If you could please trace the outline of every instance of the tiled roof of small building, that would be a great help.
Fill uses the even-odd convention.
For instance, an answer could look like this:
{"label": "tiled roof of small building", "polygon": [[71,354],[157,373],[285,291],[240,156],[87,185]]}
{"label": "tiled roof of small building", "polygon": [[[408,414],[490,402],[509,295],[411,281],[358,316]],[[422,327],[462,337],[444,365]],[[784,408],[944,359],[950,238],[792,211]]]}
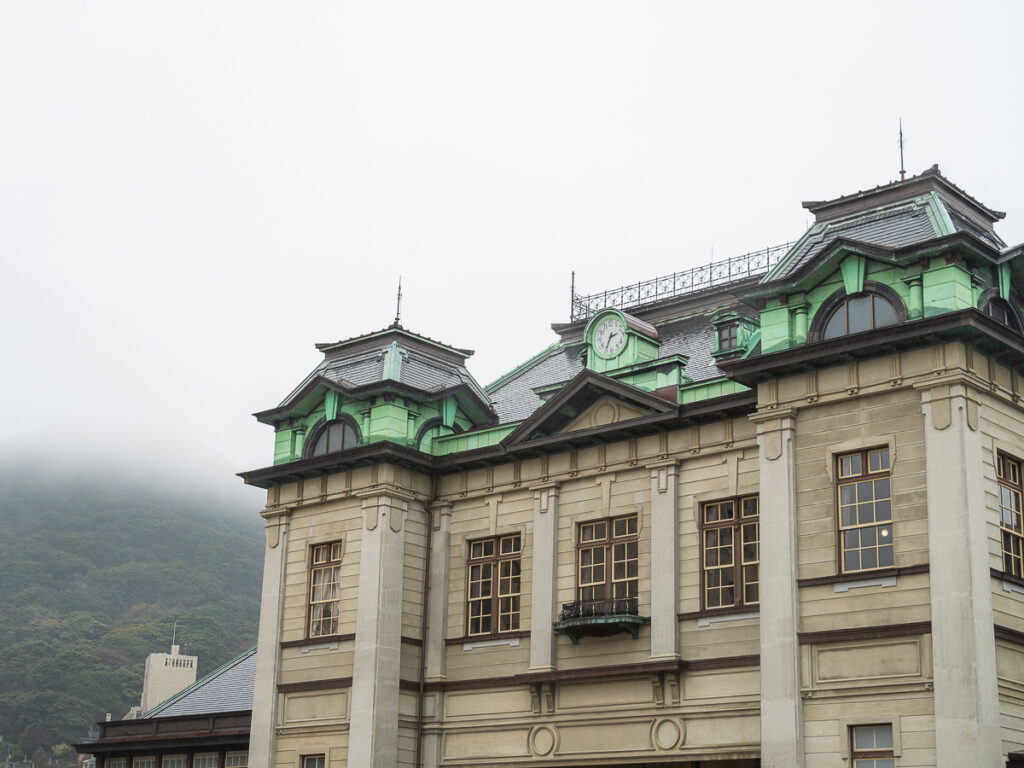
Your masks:
{"label": "tiled roof of small building", "polygon": [[256,647],[254,646],[144,714],[143,718],[169,717],[183,715],[197,715],[250,710],[253,705],[253,691],[256,657]]}

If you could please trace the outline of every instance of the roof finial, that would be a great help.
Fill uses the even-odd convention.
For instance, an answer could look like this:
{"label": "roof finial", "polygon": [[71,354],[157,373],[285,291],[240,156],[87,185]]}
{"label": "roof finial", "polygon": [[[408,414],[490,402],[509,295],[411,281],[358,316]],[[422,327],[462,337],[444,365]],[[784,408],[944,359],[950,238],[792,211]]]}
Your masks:
{"label": "roof finial", "polygon": [[905,178],[904,157],[903,155],[904,143],[902,127],[902,118],[900,118],[899,123],[899,143],[898,141],[900,152],[900,179],[902,182]]}
{"label": "roof finial", "polygon": [[399,276],[397,295],[396,314],[393,326],[400,327],[400,322],[401,300],[402,296],[401,283],[401,276]]}

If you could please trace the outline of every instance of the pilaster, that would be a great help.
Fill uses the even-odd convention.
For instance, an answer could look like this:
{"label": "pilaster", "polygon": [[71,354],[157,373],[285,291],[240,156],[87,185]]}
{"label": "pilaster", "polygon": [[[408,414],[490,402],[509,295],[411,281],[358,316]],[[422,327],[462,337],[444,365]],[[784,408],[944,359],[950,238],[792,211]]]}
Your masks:
{"label": "pilaster", "polygon": [[925,421],[925,437],[932,627],[937,768],[964,766],[994,766],[1000,763],[1001,739],[990,576],[981,432],[979,426],[979,399],[974,388],[955,375],[941,377],[915,385],[921,391]]}
{"label": "pilaster", "polygon": [[766,768],[804,768],[803,718],[800,692],[799,601],[796,584],[797,572],[797,515],[795,473],[795,412],[787,408],[752,415],[758,431],[760,495],[760,653],[761,699],[761,764]]}
{"label": "pilaster", "polygon": [[559,483],[546,483],[533,486],[534,495],[532,601],[530,647],[530,672],[555,669],[553,621],[555,617],[556,581],[558,531]]}
{"label": "pilaster", "polygon": [[429,681],[443,680],[446,674],[445,663],[445,644],[448,592],[448,575],[450,551],[450,530],[452,515],[452,503],[436,503],[432,509],[431,561],[429,574],[430,594],[427,607],[427,629],[424,651],[426,655],[425,666],[425,679]]}
{"label": "pilaster", "polygon": [[269,768],[275,764],[277,712],[277,685],[280,661],[280,646],[283,600],[283,585],[290,512],[284,509],[276,511],[264,510],[266,541],[259,625],[249,752],[249,765],[253,768]]}
{"label": "pilaster", "polygon": [[410,497],[391,491],[374,490],[363,498],[364,529],[362,534],[352,690],[348,764],[378,768],[392,768],[398,764],[398,728],[405,517],[408,511]]}
{"label": "pilaster", "polygon": [[651,473],[651,659],[679,658],[679,632],[677,614],[679,576],[677,494],[678,461],[673,459],[647,465]]}

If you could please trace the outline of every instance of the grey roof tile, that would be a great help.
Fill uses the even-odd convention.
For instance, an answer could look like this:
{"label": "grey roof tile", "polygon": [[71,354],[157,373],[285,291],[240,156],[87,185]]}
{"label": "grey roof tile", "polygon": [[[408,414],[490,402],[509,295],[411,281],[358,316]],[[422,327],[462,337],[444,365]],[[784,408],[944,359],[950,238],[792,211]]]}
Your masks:
{"label": "grey roof tile", "polygon": [[860,215],[855,218],[828,222],[818,225],[795,247],[796,252],[790,257],[782,270],[767,277],[765,282],[787,278],[798,271],[837,238],[848,239],[888,248],[897,248],[926,241],[938,236],[925,207],[906,203],[868,215]]}
{"label": "grey roof tile", "polygon": [[158,705],[142,716],[146,718],[179,716],[250,710],[253,705],[253,689],[257,648],[253,647],[220,667],[181,692]]}

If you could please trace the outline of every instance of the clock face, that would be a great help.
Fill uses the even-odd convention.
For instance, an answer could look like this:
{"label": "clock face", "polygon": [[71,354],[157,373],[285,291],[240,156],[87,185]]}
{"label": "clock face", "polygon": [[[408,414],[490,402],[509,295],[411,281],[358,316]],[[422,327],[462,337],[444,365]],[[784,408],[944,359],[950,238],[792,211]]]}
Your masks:
{"label": "clock face", "polygon": [[610,357],[618,353],[622,348],[625,342],[625,328],[616,316],[609,316],[598,325],[594,333],[594,346],[596,351],[603,356]]}

